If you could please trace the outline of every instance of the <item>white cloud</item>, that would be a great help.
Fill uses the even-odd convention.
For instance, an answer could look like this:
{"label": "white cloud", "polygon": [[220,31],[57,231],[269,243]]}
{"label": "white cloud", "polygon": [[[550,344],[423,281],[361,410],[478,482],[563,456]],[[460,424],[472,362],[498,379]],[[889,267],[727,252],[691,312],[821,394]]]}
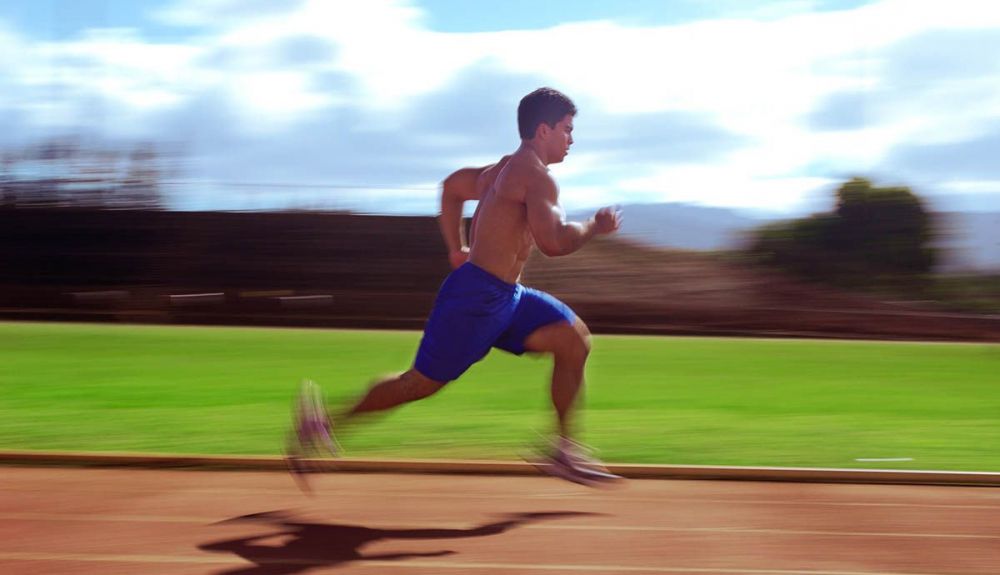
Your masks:
{"label": "white cloud", "polygon": [[0,20],[0,64],[5,70],[14,68],[16,64],[18,52],[22,41],[15,33],[8,28],[2,20]]}
{"label": "white cloud", "polygon": [[331,101],[328,97],[311,91],[307,85],[308,79],[294,72],[268,71],[234,76],[228,84],[232,98],[241,105],[246,116],[257,120],[247,126],[253,131],[268,131],[274,125],[293,120],[303,114],[325,107]]}
{"label": "white cloud", "polygon": [[[0,29],[0,62],[6,67],[0,110],[21,109],[35,126],[63,126],[86,123],[93,105],[112,111],[101,120],[108,131],[141,131],[154,118],[208,101],[234,115],[228,130],[253,138],[256,148],[245,157],[261,158],[261,140],[270,142],[277,153],[304,138],[315,141],[308,127],[314,121],[346,138],[362,135],[365,145],[337,147],[345,165],[377,165],[378,161],[349,154],[372,154],[371,132],[407,142],[399,148],[415,156],[405,165],[386,165],[367,176],[376,184],[387,174],[422,184],[428,180],[425,158],[457,166],[484,160],[484,150],[495,148],[498,156],[516,146],[512,130],[471,148],[460,135],[463,126],[430,127],[407,119],[428,97],[453,92],[439,101],[491,112],[493,108],[462,99],[470,69],[483,68],[560,87],[577,100],[582,118],[655,118],[657,114],[689,115],[708,127],[717,127],[719,141],[739,142],[719,153],[679,165],[645,154],[642,165],[626,165],[627,151],[651,148],[652,138],[675,139],[670,121],[662,124],[667,133],[618,137],[616,157],[585,143],[609,140],[579,130],[579,150],[553,172],[566,179],[580,204],[655,198],[712,204],[783,208],[795,206],[840,173],[875,169],[900,144],[950,142],[975,137],[982,126],[1000,117],[998,73],[952,77],[943,83],[901,87],[893,74],[920,76],[921,70],[899,69],[897,47],[930,31],[970,32],[1000,28],[1000,9],[975,0],[954,0],[946,5],[924,0],[886,0],[848,10],[809,13],[796,3],[783,4],[767,13],[665,26],[628,26],[606,21],[570,23],[544,30],[455,34],[428,30],[419,6],[402,1],[251,3],[249,9],[235,9],[234,0],[182,0],[157,13],[162,21],[192,30],[187,42],[152,43],[138,30],[94,30],[64,42],[34,43]],[[871,95],[863,126],[819,132],[808,120],[827,98],[846,93]],[[294,173],[305,181],[332,177],[320,153],[313,168],[296,162]],[[285,53],[288,43],[306,39],[319,47],[306,58]],[[400,133],[409,125],[427,130],[425,140],[421,133]],[[503,121],[513,123],[514,99]],[[238,141],[226,153],[239,159]],[[595,129],[612,129],[616,122],[606,122]],[[448,109],[435,120],[448,123]],[[962,45],[948,53],[961,58]],[[453,114],[468,123],[470,113]]]}
{"label": "white cloud", "polygon": [[641,192],[648,202],[650,198],[663,202],[682,202],[710,206],[750,208],[787,212],[806,207],[805,202],[812,199],[806,194],[828,186],[832,183],[831,179],[814,177],[774,176],[762,176],[733,169],[721,170],[711,166],[697,165],[682,165],[658,169],[650,176],[624,179],[617,183],[624,193],[631,191]]}

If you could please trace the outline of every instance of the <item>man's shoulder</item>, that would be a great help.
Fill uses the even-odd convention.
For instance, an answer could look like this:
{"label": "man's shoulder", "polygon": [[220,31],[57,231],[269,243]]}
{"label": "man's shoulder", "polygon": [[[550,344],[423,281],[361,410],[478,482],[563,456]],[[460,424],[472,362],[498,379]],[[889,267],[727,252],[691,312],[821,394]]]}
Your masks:
{"label": "man's shoulder", "polygon": [[555,189],[555,184],[544,165],[539,162],[535,156],[518,151],[510,155],[498,174],[495,187],[499,198],[524,203],[528,198],[541,195],[548,196],[550,191]]}
{"label": "man's shoulder", "polygon": [[511,156],[505,168],[505,175],[512,178],[529,185],[552,180],[551,176],[547,168],[538,162],[536,158],[522,154],[516,153]]}

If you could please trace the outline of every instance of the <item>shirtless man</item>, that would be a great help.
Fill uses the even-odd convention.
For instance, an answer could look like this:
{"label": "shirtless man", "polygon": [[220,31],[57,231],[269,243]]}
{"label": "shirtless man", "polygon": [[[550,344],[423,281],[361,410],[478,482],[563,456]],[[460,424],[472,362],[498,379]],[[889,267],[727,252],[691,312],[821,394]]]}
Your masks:
{"label": "shirtless man", "polygon": [[[558,189],[546,166],[563,161],[573,142],[572,131],[576,108],[570,99],[556,90],[541,87],[523,98],[518,106],[518,122],[521,144],[514,153],[487,167],[459,169],[444,180],[439,221],[453,270],[441,286],[412,367],[404,373],[375,383],[357,402],[333,420],[341,422],[360,414],[381,411],[433,395],[485,356],[494,347],[519,355],[528,351],[552,354],[554,362],[550,395],[556,413],[558,437],[538,468],[551,474],[585,485],[618,478],[584,455],[572,439],[571,412],[583,382],[584,368],[590,349],[590,334],[586,326],[566,305],[550,295],[517,283],[533,246],[549,257],[574,253],[596,235],[614,233],[620,225],[620,211],[604,207],[585,223],[567,222],[558,200]],[[331,426],[316,389],[308,386],[300,397],[296,426],[297,444],[289,451],[292,458],[321,446],[332,447]],[[479,201],[470,229],[468,247],[463,242],[462,206],[468,200]]]}

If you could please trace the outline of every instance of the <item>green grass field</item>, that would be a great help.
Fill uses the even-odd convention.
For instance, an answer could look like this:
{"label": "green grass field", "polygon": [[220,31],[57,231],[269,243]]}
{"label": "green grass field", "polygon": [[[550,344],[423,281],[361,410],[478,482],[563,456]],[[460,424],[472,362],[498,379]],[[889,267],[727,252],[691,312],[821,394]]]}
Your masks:
{"label": "green grass field", "polygon": [[[963,470],[1000,471],[1000,345],[596,336],[590,363],[581,434],[609,462]],[[377,375],[407,368],[418,341],[419,333],[361,331],[0,323],[0,449],[127,451],[202,454],[280,454],[298,381],[308,377],[320,383],[333,404],[353,398]],[[342,440],[349,456],[513,459],[552,427],[547,392],[548,360],[493,353],[437,396],[354,428]],[[857,462],[857,458],[913,458],[903,462]]]}

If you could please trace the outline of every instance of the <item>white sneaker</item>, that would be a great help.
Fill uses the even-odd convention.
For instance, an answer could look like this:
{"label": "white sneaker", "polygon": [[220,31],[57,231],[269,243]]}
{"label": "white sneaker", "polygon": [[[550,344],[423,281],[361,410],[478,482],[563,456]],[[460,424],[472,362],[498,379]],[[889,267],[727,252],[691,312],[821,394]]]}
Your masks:
{"label": "white sneaker", "polygon": [[303,380],[293,411],[293,427],[288,437],[285,460],[291,473],[304,491],[310,491],[308,484],[305,480],[304,474],[315,471],[304,459],[327,456],[335,457],[340,451],[332,432],[332,425],[319,386],[310,380]]}
{"label": "white sneaker", "polygon": [[624,478],[608,471],[604,465],[590,454],[591,449],[581,444],[561,436],[554,444],[549,452],[543,456],[540,460],[533,462],[538,469],[547,474],[580,484],[590,486],[594,486],[618,481]]}

